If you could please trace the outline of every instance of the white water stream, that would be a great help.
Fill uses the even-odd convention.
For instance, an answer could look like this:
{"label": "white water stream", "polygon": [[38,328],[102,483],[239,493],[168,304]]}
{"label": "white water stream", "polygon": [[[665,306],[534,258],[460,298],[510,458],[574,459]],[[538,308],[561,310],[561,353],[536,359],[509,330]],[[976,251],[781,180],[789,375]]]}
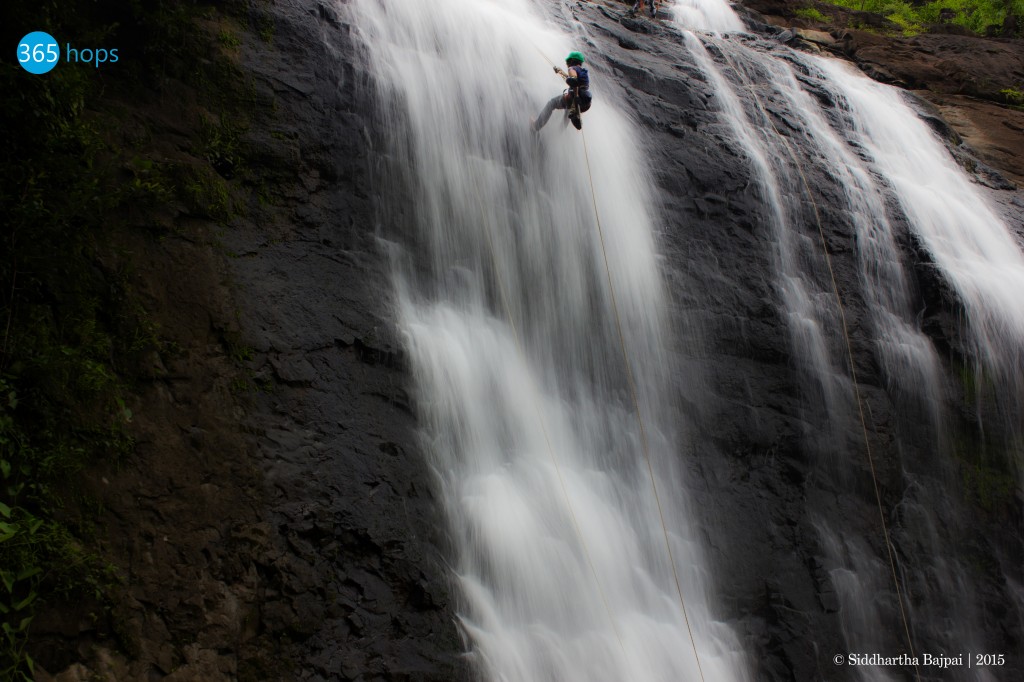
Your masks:
{"label": "white water stream", "polygon": [[887,182],[894,188],[914,230],[962,302],[979,361],[1006,394],[1019,396],[1024,388],[1024,255],[1020,238],[994,210],[978,187],[971,184],[929,127],[908,106],[897,89],[879,84],[851,70],[848,65],[832,60],[817,60],[819,66],[847,100],[858,138]]}
{"label": "white water stream", "polygon": [[685,30],[695,30],[721,33],[745,30],[743,22],[729,4],[721,0],[678,0],[669,6],[673,21]]}
{"label": "white water stream", "polygon": [[[391,202],[382,231],[393,244],[398,311],[416,381],[417,399],[451,532],[461,621],[478,669],[487,680],[535,682],[697,680],[696,651],[707,680],[748,680],[750,667],[732,630],[716,619],[715,600],[676,464],[689,436],[670,389],[682,370],[672,365],[649,190],[635,132],[600,85],[607,74],[592,70],[595,107],[585,115],[583,135],[567,128],[559,111],[537,137],[527,131],[527,121],[564,86],[550,72],[577,43],[539,15],[543,6],[522,0],[354,0],[351,4],[381,99]],[[808,436],[823,453],[855,409],[837,313],[816,233],[796,229],[808,216],[792,151],[770,131],[766,110],[744,91],[766,86],[800,120],[808,163],[827,163],[845,190],[843,209],[852,216],[877,357],[893,392],[908,394],[937,433],[942,419],[937,354],[916,321],[886,197],[894,189],[913,229],[963,300],[979,362],[1018,397],[1024,323],[1024,258],[1016,239],[898,94],[822,59],[807,59],[844,101],[853,128],[838,130],[801,85],[790,64],[728,40],[686,34],[685,47],[715,85],[722,111],[751,162],[775,232],[779,290],[819,416],[809,422],[837,426]],[[873,596],[892,589],[887,559],[823,521],[817,524],[850,646],[872,651],[881,627],[891,627],[896,607]],[[939,499],[934,491],[907,494],[907,515],[920,517],[936,595],[913,616],[938,620],[960,614],[943,641],[970,643],[973,613],[959,567],[944,560],[943,536],[929,510]],[[688,0],[671,8],[680,27],[722,34],[742,30],[742,23],[726,3]],[[827,468],[838,481],[855,475],[854,463],[834,461]],[[655,481],[649,475],[631,383],[635,388]],[[888,679],[885,672],[864,667],[862,679]],[[690,623],[685,622],[673,574],[677,575]],[[622,324],[621,341],[611,296],[614,291]],[[608,248],[598,240],[598,215]],[[673,572],[663,527],[677,567]]]}
{"label": "white water stream", "polygon": [[[696,651],[706,680],[747,680],[746,662],[731,628],[717,621],[677,462],[685,427],[668,386],[679,374],[671,364],[646,169],[638,155],[634,130],[602,91],[600,70],[591,71],[596,104],[584,117],[583,135],[566,126],[559,111],[537,137],[527,130],[527,120],[564,86],[550,68],[578,45],[543,21],[528,0],[357,0],[353,4],[387,120],[392,187],[402,193],[390,217],[408,228],[395,248],[399,316],[410,354],[428,449],[433,459],[454,544],[454,570],[462,600],[460,615],[476,664],[486,679],[529,682],[699,680]],[[620,341],[612,293],[622,322]],[[630,383],[644,424],[642,435]]]}
{"label": "white water stream", "polygon": [[[1022,363],[1024,340],[1024,262],[1020,240],[956,164],[934,134],[894,89],[871,81],[842,62],[747,46],[744,41],[694,35],[690,30],[724,31],[722,24],[691,22],[676,14],[688,49],[713,86],[724,118],[749,159],[775,233],[779,292],[804,374],[810,409],[823,398],[824,411],[809,416],[819,431],[808,434],[808,446],[826,456],[825,476],[844,487],[856,477],[863,463],[829,457],[829,451],[858,452],[864,443],[839,444],[837,424],[852,419],[855,408],[836,301],[813,222],[800,204],[815,199],[802,184],[804,173],[821,166],[843,191],[840,204],[830,198],[829,210],[842,210],[855,229],[864,295],[871,313],[876,354],[892,395],[908,422],[918,418],[920,431],[938,450],[932,469],[919,478],[910,473],[901,506],[903,552],[914,560],[913,575],[902,578],[905,597],[908,582],[916,587],[915,604],[905,603],[910,625],[925,623],[933,646],[950,651],[978,646],[979,602],[953,548],[958,531],[943,528],[943,519],[956,518],[955,503],[946,492],[947,478],[955,466],[943,445],[945,400],[938,355],[916,319],[887,198],[893,192],[912,230],[962,301],[979,372],[1005,403],[1001,407],[1012,414],[1022,406]],[[862,539],[830,524],[828,515],[811,508],[840,608],[841,625],[849,651],[887,651],[906,646],[883,639],[883,633],[902,630],[899,604],[893,596],[892,566]],[[842,116],[828,116],[800,80],[830,90]],[[765,102],[795,118],[799,133],[776,134]],[[867,665],[855,671],[861,680],[878,682],[894,679],[894,671]],[[948,670],[949,679],[990,680],[992,672],[982,669]]]}

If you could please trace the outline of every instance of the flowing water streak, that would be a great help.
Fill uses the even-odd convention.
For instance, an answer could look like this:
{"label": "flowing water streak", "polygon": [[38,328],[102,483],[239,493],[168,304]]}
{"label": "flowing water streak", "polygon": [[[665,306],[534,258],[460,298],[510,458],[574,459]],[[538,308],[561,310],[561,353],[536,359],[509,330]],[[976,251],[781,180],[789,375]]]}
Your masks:
{"label": "flowing water streak", "polygon": [[[851,145],[865,151],[871,167],[896,194],[912,228],[930,251],[935,246],[943,252],[931,256],[963,299],[980,362],[992,372],[1002,391],[1008,393],[1007,410],[1019,410],[1021,385],[1018,374],[1023,338],[1005,335],[1024,321],[1024,305],[1007,307],[1006,282],[996,284],[980,275],[981,262],[1003,250],[990,266],[1009,278],[1009,285],[1024,282],[1024,260],[1010,230],[957,166],[929,128],[893,88],[877,84],[838,61],[815,58],[807,60],[825,76],[828,86],[848,110],[842,133]],[[972,530],[960,528],[958,490],[959,478],[948,474],[956,467],[951,458],[938,456],[926,471],[906,474],[909,484],[900,503],[898,539],[902,553],[916,568],[902,579],[916,598],[907,602],[911,622],[928,624],[930,646],[948,651],[983,649],[977,638],[983,616],[968,568],[960,564],[955,547],[969,540]],[[924,379],[924,395],[934,395],[931,436],[937,454],[945,454],[943,427],[936,421],[943,409],[936,356],[929,364],[905,362],[912,357],[922,360],[923,334],[881,323],[876,330],[877,342],[896,362],[884,365],[888,372],[903,372],[902,384]],[[876,308],[896,302],[883,291],[902,292],[903,280],[897,267],[889,261],[894,249],[890,226],[881,213],[870,224],[858,228],[867,287]],[[995,679],[988,669],[966,667],[948,671],[949,679],[987,681]],[[886,188],[865,186],[867,200],[878,201]],[[853,156],[832,156],[850,167],[860,165]],[[855,562],[864,562],[864,556],[848,545]],[[924,375],[912,371],[930,368]]]}
{"label": "flowing water streak", "polygon": [[730,5],[722,0],[675,0],[669,8],[674,22],[685,30],[694,30],[718,33],[744,31],[745,27],[742,21]]}
{"label": "flowing water streak", "polygon": [[[772,81],[778,98],[786,102],[788,112],[798,120],[804,136],[799,154],[788,154],[795,165],[821,167],[840,190],[842,203],[828,207],[834,210],[839,208],[855,230],[857,250],[867,308],[872,318],[874,345],[891,392],[900,402],[900,409],[917,421],[924,415],[929,434],[939,431],[944,405],[939,358],[930,340],[920,329],[911,302],[912,297],[901,251],[897,247],[895,230],[885,203],[887,187],[873,177],[869,160],[857,155],[846,136],[855,125],[854,118],[835,115],[845,107],[845,90],[825,76],[829,60],[786,52],[787,60],[773,59]],[[818,86],[831,94],[827,106],[832,116],[831,123],[820,105],[805,88]],[[798,68],[805,85],[801,85],[797,77]],[[817,249],[824,249],[819,240]]]}
{"label": "flowing water streak", "polygon": [[[879,169],[894,188],[915,232],[948,282],[953,286],[962,302],[978,358],[1004,395],[1017,423],[1021,421],[1021,407],[1024,402],[1024,295],[1024,255],[1020,235],[1013,233],[976,186],[971,184],[928,127],[905,102],[898,91],[853,73],[848,65],[830,60],[820,64],[832,82],[837,84],[850,104],[861,140]],[[1024,461],[1016,462],[1024,476]]]}
{"label": "flowing water streak", "polygon": [[[799,187],[799,182],[790,169],[788,155],[764,121],[764,114],[743,88],[733,84],[725,75],[725,68],[714,60],[702,40],[689,31],[684,31],[684,42],[694,59],[713,85],[723,114],[737,141],[748,156],[770,216],[770,223],[776,239],[779,292],[795,348],[794,356],[803,360],[802,371],[807,389],[817,395],[806,400],[808,411],[820,410],[809,422],[827,425],[830,416],[849,413],[850,390],[844,371],[826,331],[837,327],[833,298],[814,272],[805,272],[806,263],[816,263],[821,271],[820,250],[813,240],[792,228],[799,220],[800,205],[783,191],[783,187]],[[732,51],[728,64],[734,69],[756,57],[740,51],[728,41],[708,41],[716,51]],[[838,437],[841,419],[834,419],[836,430],[824,429],[806,436],[816,441],[818,450],[826,453]],[[769,62],[754,61],[754,68],[778,68]]]}
{"label": "flowing water streak", "polygon": [[600,91],[601,68],[592,67],[596,104],[583,118],[592,167],[584,165],[580,136],[557,114],[538,137],[527,132],[527,118],[563,87],[545,58],[558,60],[575,45],[544,27],[527,0],[357,0],[351,4],[381,98],[381,116],[390,141],[386,236],[401,242],[396,279],[400,323],[407,339],[424,427],[451,529],[462,621],[480,670],[488,679],[531,682],[697,680],[698,672],[677,598],[650,480],[646,471],[595,224],[593,201],[597,203],[628,353],[697,651],[707,680],[747,679],[735,634],[714,619],[696,531],[690,527],[677,460],[679,415],[666,382],[674,371],[665,348],[664,308],[648,204],[648,182],[630,126]]}
{"label": "flowing water streak", "polygon": [[[782,59],[752,50],[736,42],[708,39],[727,64],[755,70],[757,87],[770,89],[774,106],[785,100],[787,114],[799,120],[800,164],[821,164],[845,194],[845,209],[856,231],[866,300],[872,313],[876,348],[895,400],[908,393],[928,413],[928,438],[941,443],[940,417],[944,408],[937,354],[914,320],[906,278],[884,200],[892,186],[905,204],[922,198],[914,180],[928,177],[927,167],[897,166],[887,156],[901,157],[905,140],[927,151],[918,154],[938,166],[942,189],[954,198],[938,202],[943,214],[904,205],[913,226],[924,232],[956,233],[955,222],[974,214],[981,243],[997,242],[1010,253],[995,264],[1017,283],[1016,257],[1011,235],[959,170],[948,175],[949,157],[909,108],[888,95],[875,100],[861,92],[884,89],[862,77],[835,78],[833,62],[786,53]],[[929,642],[950,651],[974,642],[979,617],[969,580],[948,546],[959,537],[942,511],[955,519],[955,503],[944,494],[942,475],[912,484],[901,504],[903,551],[914,559],[918,603],[911,611],[911,621],[929,624]],[[698,40],[688,35],[686,43],[716,87],[726,113],[766,192],[780,242],[780,288],[790,320],[808,320],[812,331],[825,326],[807,314],[814,311],[800,291],[813,291],[814,271],[804,271],[807,259],[788,256],[801,238],[786,233],[799,227],[781,218],[800,215],[795,209],[784,213],[779,184],[787,171],[768,167],[767,156],[788,153],[785,145],[752,135],[751,93],[741,102],[742,91],[729,83]],[[889,567],[874,557],[867,543],[833,530],[823,516],[816,521],[841,609],[842,625],[850,650],[879,650],[883,622],[895,623],[899,616],[891,597],[880,601],[877,595],[890,589]],[[966,305],[982,305],[981,324],[978,346],[987,365],[1007,381],[1019,366],[1019,336],[1012,332],[1020,317],[1005,306],[1005,291],[983,291],[970,276],[967,283],[955,286],[973,292]],[[811,354],[810,366],[825,387],[834,380],[826,357],[827,341],[802,332],[795,324],[793,338],[798,349],[817,348],[821,355]],[[850,114],[827,119],[820,108],[797,81],[793,64],[800,68],[805,83],[815,79],[843,108],[853,99]],[[928,133],[923,136],[882,133],[880,140],[890,154],[879,154],[878,142],[866,134],[881,124],[861,112],[871,108],[879,119],[890,122],[890,130]],[[985,259],[969,244],[967,262],[954,264],[946,275],[954,280]],[[866,667],[857,670],[863,680],[891,680],[887,671]],[[989,680],[986,670],[952,671],[956,679]],[[831,418],[837,405],[831,403],[827,412]],[[852,154],[851,147],[869,151]],[[850,465],[836,461],[842,470]],[[873,176],[881,170],[883,181]]]}
{"label": "flowing water streak", "polygon": [[[829,430],[828,425],[843,421],[853,407],[841,398],[850,396],[824,332],[837,327],[828,317],[829,310],[823,306],[827,295],[819,276],[804,270],[810,259],[797,255],[812,248],[806,236],[799,233],[800,210],[784,200],[782,186],[798,186],[796,178],[787,179],[789,160],[787,150],[765,132],[764,112],[747,89],[735,86],[726,76],[724,67],[713,60],[703,41],[690,32],[684,32],[685,44],[714,87],[722,110],[737,140],[747,154],[768,208],[777,244],[779,288],[797,357],[803,357],[805,391],[812,393],[820,389],[824,398],[824,410],[814,416],[811,422],[820,428],[819,434],[808,434],[808,445],[822,452],[838,438],[839,429]],[[891,613],[890,604],[879,601],[872,590],[888,584],[888,568],[864,552],[864,543],[843,544],[824,522],[820,521],[817,528],[831,565],[830,574],[840,606],[841,625],[849,651],[874,651],[880,644],[878,634],[884,613]],[[708,41],[731,67],[736,79],[753,78],[738,71],[742,62],[772,76],[759,78],[773,86],[786,67],[730,41]],[[892,678],[880,669],[865,666],[856,668],[857,676],[865,682],[893,682]],[[830,471],[845,479],[848,463],[830,460]]]}

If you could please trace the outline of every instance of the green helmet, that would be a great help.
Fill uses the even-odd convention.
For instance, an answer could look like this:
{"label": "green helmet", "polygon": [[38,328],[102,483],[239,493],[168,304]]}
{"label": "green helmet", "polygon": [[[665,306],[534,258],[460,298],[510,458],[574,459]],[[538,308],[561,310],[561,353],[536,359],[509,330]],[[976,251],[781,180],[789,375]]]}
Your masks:
{"label": "green helmet", "polygon": [[566,63],[576,60],[579,64],[583,64],[585,61],[584,55],[578,51],[572,51],[566,58]]}

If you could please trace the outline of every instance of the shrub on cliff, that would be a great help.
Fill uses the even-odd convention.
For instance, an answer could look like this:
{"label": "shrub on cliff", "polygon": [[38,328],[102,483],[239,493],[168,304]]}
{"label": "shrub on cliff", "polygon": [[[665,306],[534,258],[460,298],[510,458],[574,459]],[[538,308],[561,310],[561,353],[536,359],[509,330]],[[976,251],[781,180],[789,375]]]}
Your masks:
{"label": "shrub on cliff", "polygon": [[879,14],[899,25],[908,33],[919,33],[929,25],[949,23],[961,26],[979,34],[1003,33],[1003,27],[1015,23],[1014,32],[1019,33],[1019,22],[1013,18],[1024,17],[1024,0],[933,0],[926,2],[910,2],[903,0],[833,0],[832,4],[850,9]]}
{"label": "shrub on cliff", "polygon": [[196,73],[196,63],[215,64],[193,20],[210,5],[189,1],[42,0],[35,3],[5,3],[0,12],[0,29],[13,46],[30,30],[43,30],[63,41],[119,49],[121,58],[115,70],[63,63],[43,76],[29,74],[12,61],[0,66],[0,128],[6,132],[0,151],[0,200],[5,216],[0,232],[0,680],[33,679],[33,663],[25,649],[35,609],[40,602],[82,594],[101,602],[114,577],[102,560],[88,551],[89,519],[76,508],[82,506],[74,475],[95,461],[115,461],[133,447],[126,428],[132,416],[125,404],[136,356],[159,343],[156,332],[132,292],[127,275],[129,259],[118,251],[114,237],[127,221],[174,199],[183,189],[148,159],[125,160],[130,151],[118,147],[111,132],[120,129],[124,112],[112,105],[112,90],[138,98],[157,91],[167,80]]}

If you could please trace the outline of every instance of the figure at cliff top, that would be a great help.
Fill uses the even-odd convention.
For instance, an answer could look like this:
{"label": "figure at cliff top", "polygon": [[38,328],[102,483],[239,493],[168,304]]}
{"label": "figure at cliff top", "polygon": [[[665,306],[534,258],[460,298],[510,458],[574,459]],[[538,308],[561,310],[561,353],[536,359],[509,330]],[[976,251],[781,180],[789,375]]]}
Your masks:
{"label": "figure at cliff top", "polygon": [[[636,0],[633,5],[629,13],[634,14],[638,12],[643,12],[645,5],[645,0]],[[658,0],[649,0],[650,10],[650,15],[652,18],[656,17],[658,9],[657,10]]]}
{"label": "figure at cliff top", "polygon": [[573,51],[566,58],[567,72],[558,67],[554,67],[555,72],[565,79],[568,88],[561,94],[551,99],[545,106],[536,119],[531,120],[531,127],[535,132],[544,127],[555,109],[567,110],[567,118],[578,131],[582,127],[581,114],[590,109],[592,97],[589,88],[589,77],[588,70],[582,66],[585,60],[581,52]]}

